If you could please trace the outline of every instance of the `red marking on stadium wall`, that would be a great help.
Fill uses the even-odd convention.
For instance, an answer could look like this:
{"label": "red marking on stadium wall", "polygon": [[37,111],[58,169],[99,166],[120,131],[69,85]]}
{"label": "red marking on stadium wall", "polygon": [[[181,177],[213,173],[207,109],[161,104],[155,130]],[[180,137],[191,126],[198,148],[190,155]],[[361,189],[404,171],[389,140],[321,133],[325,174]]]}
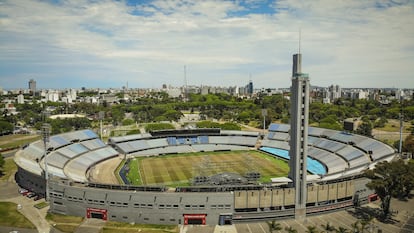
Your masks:
{"label": "red marking on stadium wall", "polygon": [[205,225],[206,223],[206,218],[207,214],[184,214],[184,225]]}
{"label": "red marking on stadium wall", "polygon": [[91,208],[87,208],[86,211],[86,217],[89,218],[96,218],[101,219],[106,221],[107,219],[107,210],[105,209]]}

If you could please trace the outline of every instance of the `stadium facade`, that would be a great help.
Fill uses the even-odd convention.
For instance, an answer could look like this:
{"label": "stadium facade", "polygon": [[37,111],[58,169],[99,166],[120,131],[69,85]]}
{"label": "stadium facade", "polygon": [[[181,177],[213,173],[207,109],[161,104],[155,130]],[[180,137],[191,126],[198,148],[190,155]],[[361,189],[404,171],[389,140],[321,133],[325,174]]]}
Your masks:
{"label": "stadium facade", "polygon": [[[236,222],[295,217],[295,188],[275,183],[252,185],[200,186],[170,188],[163,186],[139,186],[93,183],[89,181],[89,170],[99,163],[115,157],[159,156],[187,152],[238,150],[258,150],[283,159],[289,159],[289,137],[290,126],[282,124],[271,124],[263,140],[256,132],[228,131],[216,129],[203,129],[166,131],[110,138],[108,144],[103,143],[93,131],[85,130],[51,136],[47,151],[47,159],[49,175],[49,189],[45,191],[44,166],[44,154],[43,143],[39,141],[30,144],[16,153],[15,159],[18,169],[16,180],[20,186],[42,195],[47,191],[50,197],[50,212],[108,220],[139,223],[164,224],[229,224]],[[378,162],[392,159],[395,154],[394,148],[368,137],[320,128],[308,127],[308,163],[306,216],[339,209],[367,202],[373,193],[365,187],[367,180],[360,175],[363,171],[372,167]]]}

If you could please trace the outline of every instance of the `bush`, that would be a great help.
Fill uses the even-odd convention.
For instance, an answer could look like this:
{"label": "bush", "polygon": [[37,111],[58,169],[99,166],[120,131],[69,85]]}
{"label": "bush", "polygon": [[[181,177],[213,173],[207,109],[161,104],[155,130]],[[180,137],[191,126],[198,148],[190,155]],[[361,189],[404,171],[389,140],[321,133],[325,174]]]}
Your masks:
{"label": "bush", "polygon": [[126,135],[130,135],[139,134],[141,133],[139,129],[135,129],[137,130],[131,130],[126,133]]}
{"label": "bush", "polygon": [[241,130],[241,128],[238,124],[230,122],[229,122],[222,124],[216,122],[206,121],[202,121],[197,123],[196,124],[197,128],[219,128],[223,130]]}
{"label": "bush", "polygon": [[175,129],[175,128],[172,124],[168,123],[155,123],[151,124],[148,124],[145,128],[145,129],[147,132],[161,130]]}
{"label": "bush", "polygon": [[134,124],[136,122],[132,119],[126,119],[122,121],[122,125],[125,126]]}

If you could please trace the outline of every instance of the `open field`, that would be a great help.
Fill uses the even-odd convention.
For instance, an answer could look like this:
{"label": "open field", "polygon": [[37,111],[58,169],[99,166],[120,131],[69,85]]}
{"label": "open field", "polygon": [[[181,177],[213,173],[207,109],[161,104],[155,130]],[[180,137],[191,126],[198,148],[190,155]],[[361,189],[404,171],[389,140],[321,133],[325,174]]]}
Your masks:
{"label": "open field", "polygon": [[27,135],[19,134],[15,134],[13,135],[9,135],[1,136],[0,139],[0,148],[6,149],[7,148],[12,148],[19,147],[21,146],[40,139],[40,136],[38,135]]}
{"label": "open field", "polygon": [[[375,139],[382,141],[391,145],[393,145],[394,142],[399,140],[400,136],[399,129],[400,131],[400,124],[398,120],[392,119],[388,119],[388,121],[383,128],[375,128],[371,131]],[[403,141],[410,134],[412,126],[413,127],[410,122],[404,122],[403,127]]]}
{"label": "open field", "polygon": [[50,224],[54,225],[54,227],[62,232],[75,232],[75,231],[79,226],[82,223],[83,219],[82,217],[74,216],[62,215],[58,214],[48,213],[46,217],[46,218]]}
{"label": "open field", "polygon": [[[395,119],[388,119],[388,121],[385,125],[384,127],[380,128],[375,128],[378,130],[388,132],[399,132],[400,128],[400,121]],[[405,121],[403,124],[403,133],[409,133],[411,128],[412,127],[411,122]]]}
{"label": "open field", "polygon": [[3,173],[0,174],[0,181],[5,181],[9,180],[10,177],[14,175],[14,174],[17,170],[17,166],[14,161],[12,157],[9,157],[4,159],[5,163],[3,169]]}
{"label": "open field", "polygon": [[132,159],[129,165],[130,168],[128,177],[131,182],[136,185],[141,185],[162,184],[170,186],[178,186],[189,185],[191,178],[197,176],[210,176],[216,174],[227,172],[236,173],[242,175],[250,171],[259,171],[262,177],[261,182],[270,182],[270,177],[277,177],[286,176],[289,170],[287,162],[275,158],[258,151],[230,151],[226,152],[210,152],[194,153],[171,155],[151,157],[141,157]]}
{"label": "open field", "polygon": [[126,223],[114,222],[108,221],[105,225],[102,230],[103,233],[121,232],[128,233],[142,232],[155,233],[174,233],[179,232],[178,227],[175,225],[162,225],[140,224],[134,224]]}
{"label": "open field", "polygon": [[35,229],[35,226],[23,215],[19,212],[17,210],[17,204],[9,202],[0,202],[0,226],[6,226],[19,227],[24,228]]}

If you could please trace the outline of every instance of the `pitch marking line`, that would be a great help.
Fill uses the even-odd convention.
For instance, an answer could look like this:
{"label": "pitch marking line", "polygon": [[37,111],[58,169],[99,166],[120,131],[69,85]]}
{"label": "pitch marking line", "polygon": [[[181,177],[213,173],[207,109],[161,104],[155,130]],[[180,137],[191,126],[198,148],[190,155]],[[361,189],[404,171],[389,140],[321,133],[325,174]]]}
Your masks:
{"label": "pitch marking line", "polygon": [[250,233],[253,233],[250,228],[248,224],[246,224],[247,228]]}
{"label": "pitch marking line", "polygon": [[259,224],[259,225],[263,232],[266,233],[266,232],[260,223]]}

